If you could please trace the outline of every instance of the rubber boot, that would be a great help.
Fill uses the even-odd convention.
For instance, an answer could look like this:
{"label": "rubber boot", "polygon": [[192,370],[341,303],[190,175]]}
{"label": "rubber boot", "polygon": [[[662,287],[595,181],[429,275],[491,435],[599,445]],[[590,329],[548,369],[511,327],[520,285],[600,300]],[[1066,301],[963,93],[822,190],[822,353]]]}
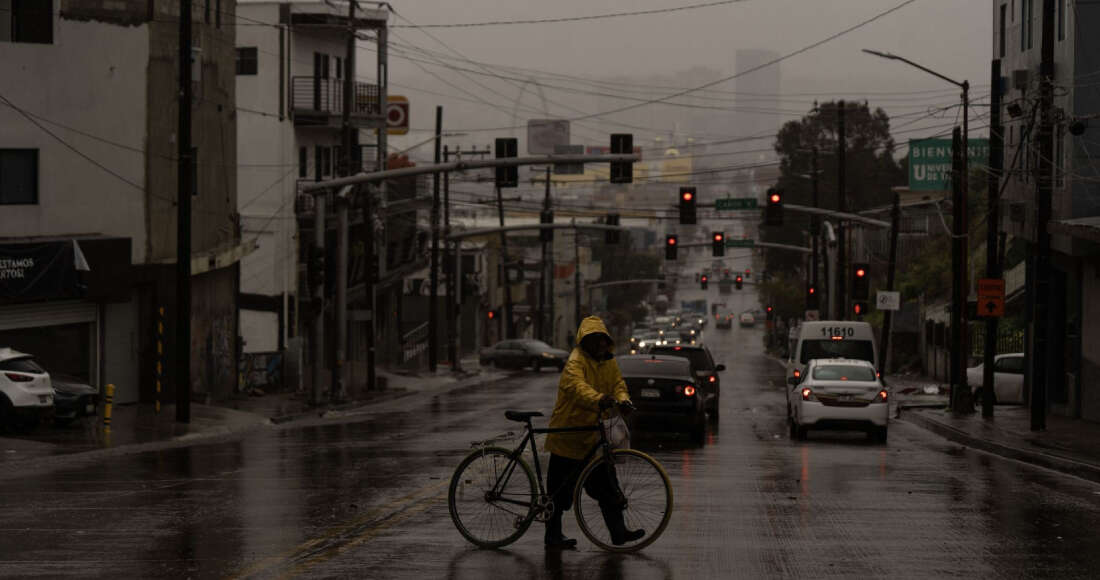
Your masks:
{"label": "rubber boot", "polygon": [[621,545],[625,543],[635,541],[641,538],[646,534],[645,530],[627,530],[624,519],[623,510],[611,504],[607,504],[600,502],[600,508],[611,537],[611,541],[613,545]]}
{"label": "rubber boot", "polygon": [[574,549],[578,541],[574,539],[565,538],[562,532],[562,514],[557,512],[547,521],[544,539],[545,547],[549,549]]}

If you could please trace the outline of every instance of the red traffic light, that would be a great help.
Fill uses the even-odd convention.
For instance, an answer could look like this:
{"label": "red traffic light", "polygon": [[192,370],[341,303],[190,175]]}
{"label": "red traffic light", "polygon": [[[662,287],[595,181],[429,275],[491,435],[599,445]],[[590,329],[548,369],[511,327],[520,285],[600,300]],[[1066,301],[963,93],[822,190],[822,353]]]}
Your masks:
{"label": "red traffic light", "polygon": [[708,277],[704,275],[704,276],[701,277],[701,281],[703,282],[707,282],[708,281]]}
{"label": "red traffic light", "polygon": [[863,313],[863,307],[862,303],[855,303],[853,306],[853,313],[857,315],[859,315]]}
{"label": "red traffic light", "polygon": [[738,275],[735,280],[737,281],[735,282],[742,282],[743,280],[742,276]]}
{"label": "red traffic light", "polygon": [[682,199],[685,201],[691,201],[693,198],[693,193],[690,191],[683,191],[682,194]]}
{"label": "red traffic light", "polygon": [[714,236],[714,241],[722,241],[724,237],[723,234],[719,233],[715,233]]}
{"label": "red traffic light", "polygon": [[780,195],[777,193],[772,193],[769,199],[771,203],[778,203],[782,200],[781,199]]}
{"label": "red traffic light", "polygon": [[745,270],[745,275],[749,275],[751,274],[751,270],[747,268]]}
{"label": "red traffic light", "polygon": [[495,318],[495,311],[491,310],[487,313],[488,320],[489,318],[490,320]]}
{"label": "red traffic light", "polygon": [[677,241],[678,240],[674,237],[671,236],[667,238],[667,245],[672,246],[676,245]]}
{"label": "red traffic light", "polygon": [[857,268],[854,274],[858,277],[864,277],[866,274],[866,270],[862,268]]}
{"label": "red traffic light", "polygon": [[767,312],[772,312],[773,308],[770,306],[769,305],[766,309]]}

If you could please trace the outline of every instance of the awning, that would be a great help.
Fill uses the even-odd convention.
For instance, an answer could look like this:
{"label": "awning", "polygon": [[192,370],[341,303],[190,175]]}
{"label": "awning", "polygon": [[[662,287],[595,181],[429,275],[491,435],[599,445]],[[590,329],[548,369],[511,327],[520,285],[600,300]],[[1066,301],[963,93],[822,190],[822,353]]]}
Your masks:
{"label": "awning", "polygon": [[1100,243],[1100,216],[1087,217],[1063,220],[1053,220],[1049,222],[1048,229],[1051,234],[1061,234],[1098,243]]}

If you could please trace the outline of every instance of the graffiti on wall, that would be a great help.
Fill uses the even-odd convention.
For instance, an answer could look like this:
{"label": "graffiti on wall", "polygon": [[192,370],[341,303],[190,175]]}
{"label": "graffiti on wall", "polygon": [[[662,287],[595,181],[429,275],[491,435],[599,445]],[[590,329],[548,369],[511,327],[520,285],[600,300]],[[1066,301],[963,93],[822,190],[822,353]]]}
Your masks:
{"label": "graffiti on wall", "polygon": [[251,393],[258,390],[266,392],[273,392],[283,388],[283,352],[261,352],[259,353],[243,353],[239,362],[239,374],[238,391],[244,393]]}

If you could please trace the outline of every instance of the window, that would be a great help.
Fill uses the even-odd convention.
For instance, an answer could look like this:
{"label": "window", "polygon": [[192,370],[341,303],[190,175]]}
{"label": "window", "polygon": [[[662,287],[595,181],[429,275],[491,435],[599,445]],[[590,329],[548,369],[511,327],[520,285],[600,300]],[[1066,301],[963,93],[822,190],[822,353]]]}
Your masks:
{"label": "window", "polygon": [[314,173],[316,181],[322,181],[322,147],[318,146],[314,146]]}
{"label": "window", "polygon": [[304,147],[299,147],[298,172],[299,178],[306,178],[308,175],[308,148]]}
{"label": "window", "polygon": [[1032,48],[1032,42],[1033,20],[1032,16],[1033,12],[1032,7],[1035,0],[1022,0],[1021,5],[1021,51],[1025,51]]}
{"label": "window", "polygon": [[802,343],[802,350],[800,358],[801,363],[806,364],[810,359],[831,358],[848,358],[868,361],[874,364],[874,352],[872,343],[867,340],[842,340],[838,341],[828,340],[818,340],[804,339]]}
{"label": "window", "polygon": [[343,62],[341,57],[335,57],[335,79],[343,79]]}
{"label": "window", "polygon": [[1006,17],[1007,7],[1003,3],[1000,7],[999,36],[999,56],[1004,58],[1006,43],[1005,37],[1006,31]]}
{"label": "window", "polygon": [[0,205],[30,205],[38,203],[38,149],[0,149]]}
{"label": "window", "polygon": [[328,147],[321,147],[322,159],[322,176],[332,176],[332,160],[331,156],[332,150]]}
{"label": "window", "polygon": [[814,379],[821,380],[843,380],[872,382],[876,380],[875,370],[869,367],[853,365],[821,365],[814,368],[812,375]]}
{"label": "window", "polygon": [[30,43],[53,44],[53,2],[44,0],[0,0],[0,41],[24,43]]}
{"label": "window", "polygon": [[994,371],[997,372],[1013,374],[1024,374],[1024,358],[1020,356],[1006,356],[995,361],[994,366]]}
{"label": "window", "polygon": [[238,47],[236,50],[236,75],[256,75],[258,72],[258,55],[256,47]]}

